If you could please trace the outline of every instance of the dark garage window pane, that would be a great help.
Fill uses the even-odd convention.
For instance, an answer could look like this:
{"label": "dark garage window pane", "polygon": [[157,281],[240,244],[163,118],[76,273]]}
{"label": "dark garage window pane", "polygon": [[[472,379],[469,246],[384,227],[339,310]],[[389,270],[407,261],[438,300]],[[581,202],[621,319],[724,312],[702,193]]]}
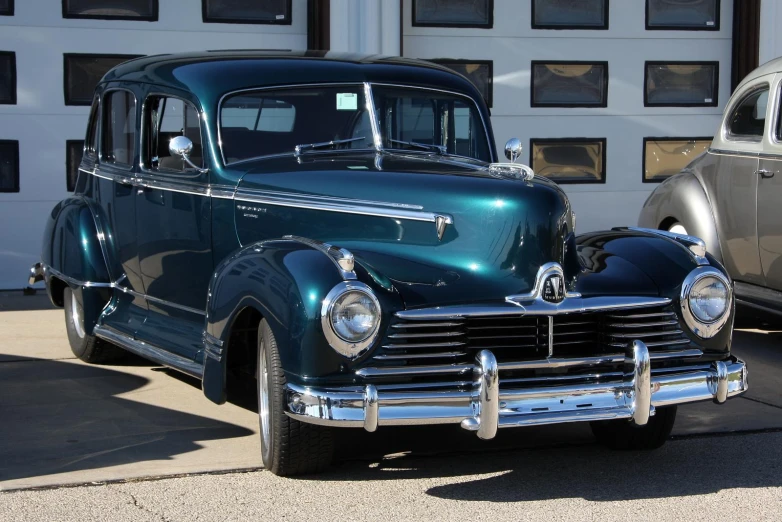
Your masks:
{"label": "dark garage window pane", "polygon": [[68,192],[73,192],[75,189],[79,171],[78,169],[82,159],[84,143],[84,140],[67,140],[66,145],[66,184]]}
{"label": "dark garage window pane", "polygon": [[138,55],[99,55],[77,54],[64,54],[64,61],[65,105],[90,105],[93,100],[93,93],[96,86],[103,76],[113,67],[128,60],[139,57]]}
{"label": "dark garage window pane", "polygon": [[536,107],[605,107],[607,103],[608,62],[596,62],[592,63],[578,62],[536,62],[532,61],[532,93],[531,106]]}
{"label": "dark garage window pane", "polygon": [[531,139],[531,167],[537,175],[548,178],[559,183],[605,183],[605,158],[606,138],[565,138],[563,139]]}
{"label": "dark garage window pane", "polygon": [[608,29],[608,0],[532,0],[532,27],[536,29]]}
{"label": "dark garage window pane", "polygon": [[236,23],[259,24],[291,24],[291,0],[202,0],[202,9],[203,21],[207,23]]}
{"label": "dark garage window pane", "polygon": [[158,21],[158,0],[63,0],[63,18],[110,19],[152,21]]}
{"label": "dark garage window pane", "polygon": [[0,192],[19,192],[19,148],[18,141],[12,140],[0,140]]}
{"label": "dark garage window pane", "polygon": [[467,60],[435,59],[430,61],[447,67],[467,77],[477,88],[483,96],[488,106],[492,107],[492,97],[493,65],[493,61]]}
{"label": "dark garage window pane", "polygon": [[668,0],[646,0],[646,29],[701,30],[719,30],[719,0],[694,0],[684,1],[678,0],[674,1]]}
{"label": "dark garage window pane", "polygon": [[0,104],[16,104],[16,74],[15,53],[11,52],[4,52],[0,51]]}
{"label": "dark garage window pane", "polygon": [[717,62],[674,62],[670,63],[646,62],[645,93],[645,106],[717,106],[718,73],[719,67]]}
{"label": "dark garage window pane", "polygon": [[493,24],[493,0],[413,0],[413,26],[456,27],[468,27],[491,28]]}
{"label": "dark garage window pane", "polygon": [[679,172],[700,154],[708,149],[712,141],[712,137],[698,138],[675,138],[666,137],[662,138],[644,138],[644,165],[643,182],[659,182]]}
{"label": "dark garage window pane", "polygon": [[14,0],[0,0],[0,15],[11,16],[14,14]]}

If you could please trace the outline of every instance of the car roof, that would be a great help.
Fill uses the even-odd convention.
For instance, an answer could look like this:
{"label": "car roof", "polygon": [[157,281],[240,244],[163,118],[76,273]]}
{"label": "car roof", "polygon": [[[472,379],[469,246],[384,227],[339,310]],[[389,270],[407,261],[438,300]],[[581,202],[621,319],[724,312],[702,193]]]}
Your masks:
{"label": "car roof", "polygon": [[257,50],[221,50],[190,53],[153,55],[133,59],[112,68],[100,82],[127,81],[154,84],[194,92],[205,103],[205,98],[218,98],[224,93],[250,88],[292,84],[375,82],[380,83],[409,84],[452,89],[480,98],[480,94],[471,82],[461,75],[444,66],[422,60],[391,56],[311,51]]}
{"label": "car roof", "polygon": [[739,86],[747,83],[766,75],[775,73],[782,72],[782,57],[779,57],[764,63],[752,71],[740,82]]}

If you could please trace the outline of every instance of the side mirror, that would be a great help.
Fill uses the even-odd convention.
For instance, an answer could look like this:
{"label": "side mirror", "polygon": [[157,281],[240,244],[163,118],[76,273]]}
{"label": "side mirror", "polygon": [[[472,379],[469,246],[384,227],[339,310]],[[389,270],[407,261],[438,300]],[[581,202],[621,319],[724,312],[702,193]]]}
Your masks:
{"label": "side mirror", "polygon": [[506,142],[505,149],[505,157],[513,163],[521,156],[522,152],[522,145],[521,141],[517,138],[511,138]]}
{"label": "side mirror", "polygon": [[201,168],[194,164],[189,158],[189,156],[193,148],[193,143],[187,136],[176,136],[169,141],[169,151],[172,156],[179,156],[191,167],[200,173],[205,173],[209,170]]}

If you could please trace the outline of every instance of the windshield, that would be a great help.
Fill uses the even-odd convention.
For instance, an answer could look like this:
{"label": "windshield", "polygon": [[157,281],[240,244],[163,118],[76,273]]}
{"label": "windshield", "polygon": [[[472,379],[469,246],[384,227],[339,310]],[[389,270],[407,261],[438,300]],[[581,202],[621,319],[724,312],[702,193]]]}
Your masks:
{"label": "windshield", "polygon": [[[374,149],[375,140],[363,84],[295,87],[244,92],[228,96],[222,103],[220,113],[220,133],[222,152],[226,165],[246,159],[279,154],[303,154],[326,150],[351,149]],[[492,161],[486,132],[478,109],[470,98],[425,89],[373,86],[372,90],[383,150],[388,149],[460,155],[486,161]]]}

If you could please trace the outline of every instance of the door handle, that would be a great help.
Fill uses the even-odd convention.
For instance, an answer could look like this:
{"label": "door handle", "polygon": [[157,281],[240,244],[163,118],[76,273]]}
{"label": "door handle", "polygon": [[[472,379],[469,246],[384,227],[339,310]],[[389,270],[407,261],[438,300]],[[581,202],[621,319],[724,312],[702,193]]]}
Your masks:
{"label": "door handle", "polygon": [[756,170],[756,174],[760,175],[763,178],[772,178],[778,172],[776,171],[772,171],[764,169]]}

